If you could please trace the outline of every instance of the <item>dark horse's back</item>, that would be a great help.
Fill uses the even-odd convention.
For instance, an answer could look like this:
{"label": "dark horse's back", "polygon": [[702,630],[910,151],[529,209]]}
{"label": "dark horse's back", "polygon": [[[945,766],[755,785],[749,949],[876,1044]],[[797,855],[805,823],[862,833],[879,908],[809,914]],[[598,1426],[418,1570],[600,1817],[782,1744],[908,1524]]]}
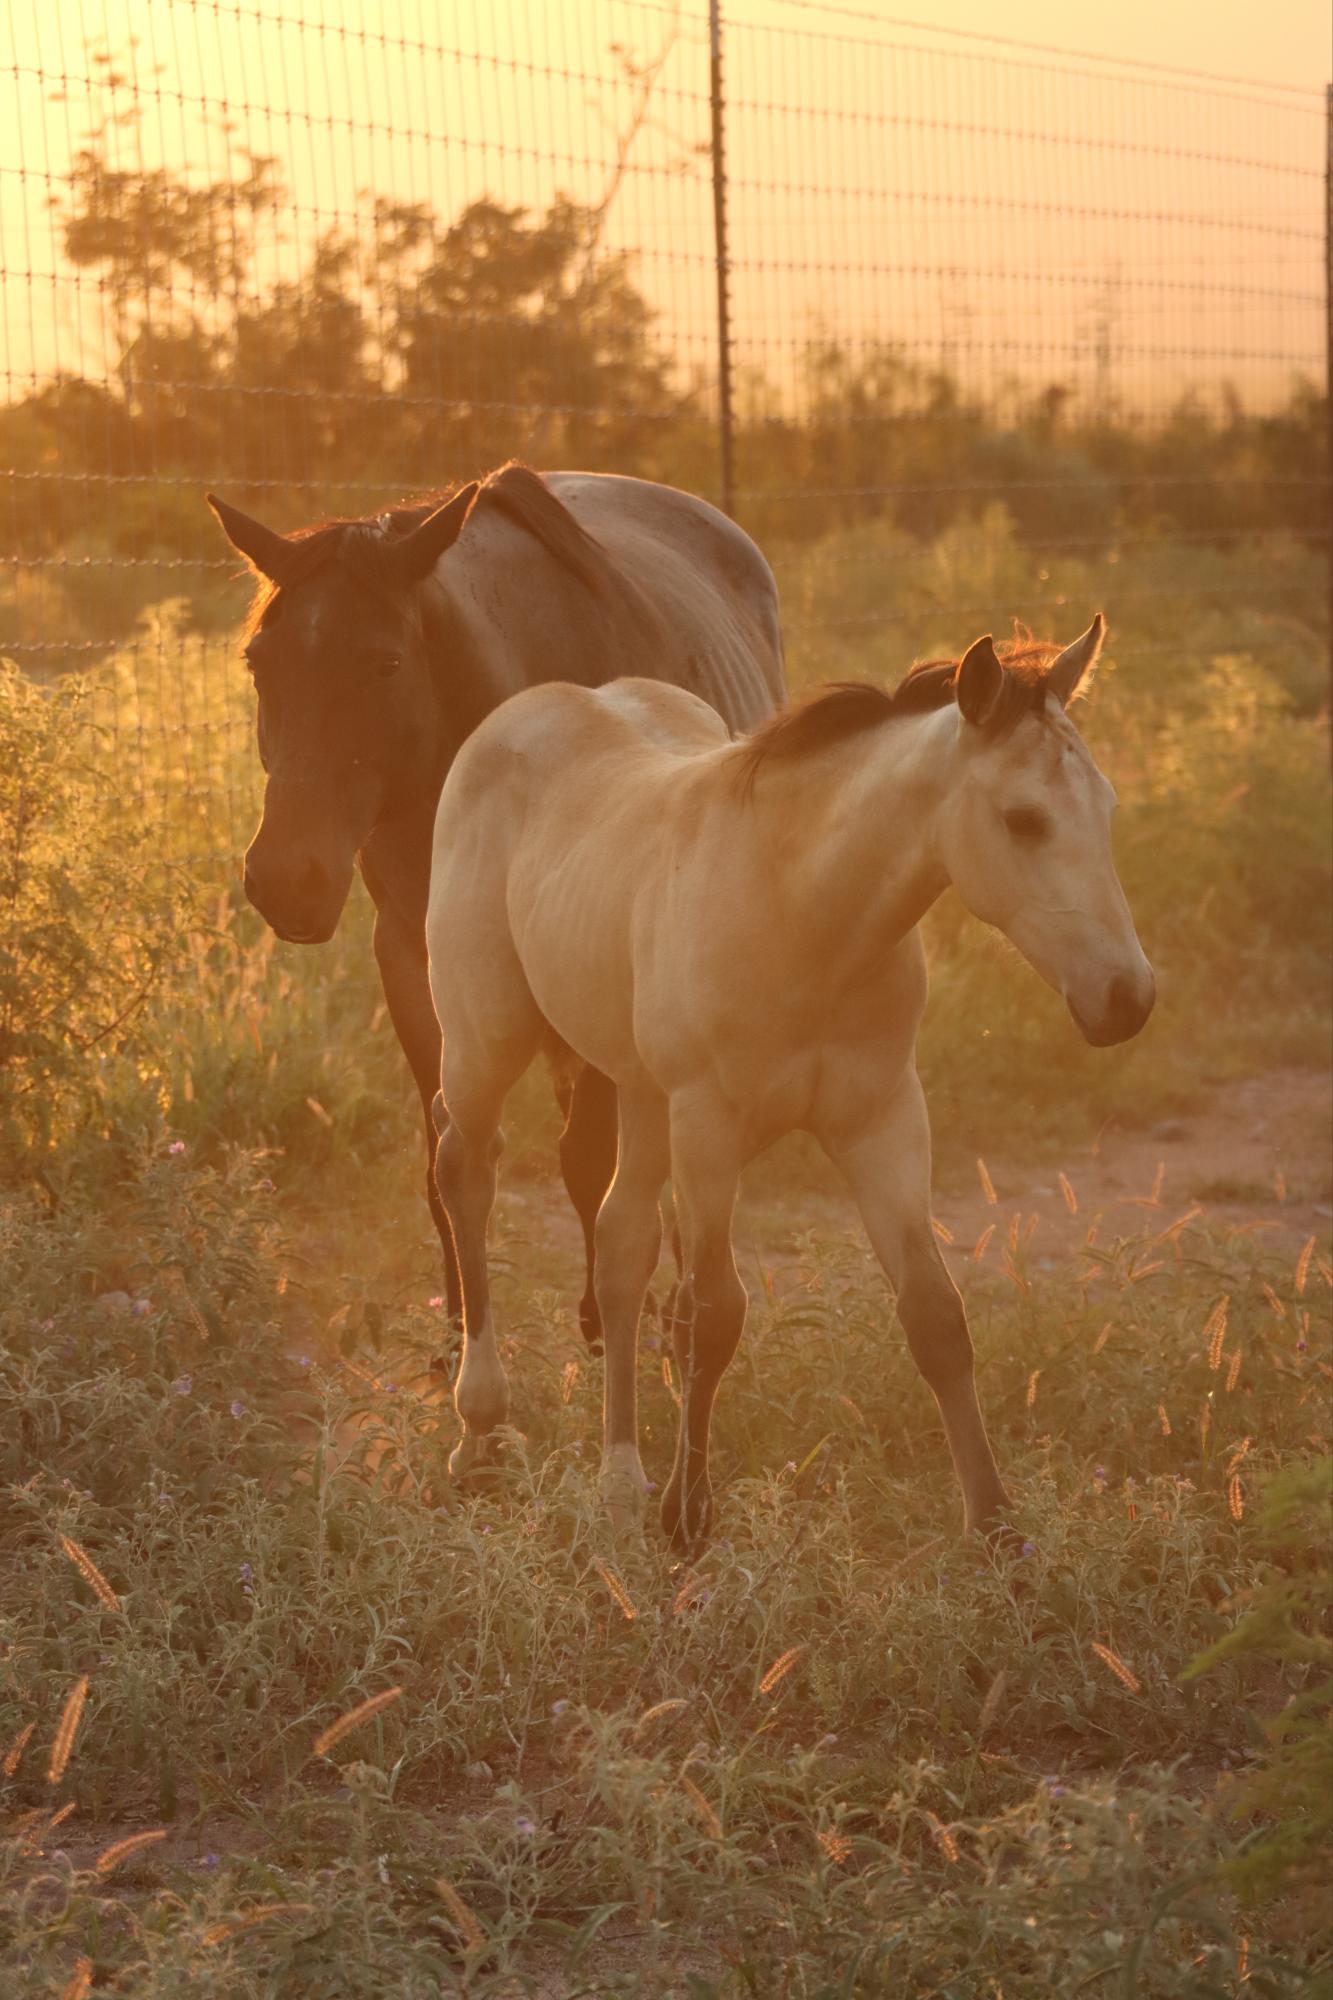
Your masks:
{"label": "dark horse's back", "polygon": [[568,680],[593,685],[627,674],[680,684],[709,702],[733,730],[748,730],[782,704],[785,696],[777,592],[771,569],[755,543],[731,520],[703,499],[660,484],[612,474],[556,472],[541,477],[514,465],[485,483],[452,563],[452,595],[457,606],[463,566],[477,600],[474,639],[482,641],[495,667],[497,650],[526,669],[507,692],[539,680]]}
{"label": "dark horse's back", "polygon": [[748,730],[786,700],[777,588],[770,565],[753,540],[720,510],[694,495],[637,479],[565,473],[554,475],[549,483],[566,506],[652,594],[659,609],[668,605],[675,630],[667,636],[668,668],[648,676],[674,682],[706,698],[733,730]]}

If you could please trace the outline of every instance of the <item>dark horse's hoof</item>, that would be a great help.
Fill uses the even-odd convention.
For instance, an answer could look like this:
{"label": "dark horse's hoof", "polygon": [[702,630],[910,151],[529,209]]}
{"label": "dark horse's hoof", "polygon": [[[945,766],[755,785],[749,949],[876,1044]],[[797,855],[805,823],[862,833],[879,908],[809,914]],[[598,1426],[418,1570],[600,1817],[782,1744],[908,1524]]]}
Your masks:
{"label": "dark horse's hoof", "polygon": [[578,1315],[581,1332],[590,1353],[598,1357],[603,1351],[603,1331],[599,1312],[595,1300],[590,1293],[585,1295],[580,1302]]}

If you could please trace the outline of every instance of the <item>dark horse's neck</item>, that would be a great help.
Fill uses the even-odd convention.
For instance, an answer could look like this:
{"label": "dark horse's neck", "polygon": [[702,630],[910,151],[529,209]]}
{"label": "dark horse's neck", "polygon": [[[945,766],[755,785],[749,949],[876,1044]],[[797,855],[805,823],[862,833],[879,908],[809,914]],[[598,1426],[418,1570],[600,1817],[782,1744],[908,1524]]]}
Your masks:
{"label": "dark horse's neck", "polygon": [[450,602],[446,587],[434,576],[417,588],[430,668],[430,711],[421,715],[421,728],[434,742],[430,781],[405,797],[390,794],[387,813],[376,826],[358,857],[363,879],[379,913],[394,919],[424,945],[434,819],[439,794],[459,746],[501,697],[501,690],[486,688],[485,677]]}

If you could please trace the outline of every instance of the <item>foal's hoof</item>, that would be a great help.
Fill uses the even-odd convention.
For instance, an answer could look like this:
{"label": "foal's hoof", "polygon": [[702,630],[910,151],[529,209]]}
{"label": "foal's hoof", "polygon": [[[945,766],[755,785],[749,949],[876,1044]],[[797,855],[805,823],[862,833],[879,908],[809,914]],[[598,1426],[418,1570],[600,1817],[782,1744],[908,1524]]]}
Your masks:
{"label": "foal's hoof", "polygon": [[495,1469],[496,1447],[489,1437],[466,1431],[449,1457],[448,1468],[451,1478],[460,1481],[475,1479]]}
{"label": "foal's hoof", "polygon": [[663,1497],[660,1516],[662,1528],[674,1552],[688,1558],[697,1553],[710,1536],[713,1519],[713,1500],[710,1488],[695,1486],[683,1503],[678,1482],[673,1478]]}
{"label": "foal's hoof", "polygon": [[612,1446],[604,1455],[599,1484],[601,1502],[612,1531],[617,1535],[637,1529],[642,1523],[645,1502],[649,1489],[637,1449],[629,1445]]}
{"label": "foal's hoof", "polygon": [[998,1546],[1017,1535],[1011,1524],[1013,1505],[1007,1494],[1003,1494],[981,1507],[966,1509],[966,1532],[981,1534],[993,1545]]}

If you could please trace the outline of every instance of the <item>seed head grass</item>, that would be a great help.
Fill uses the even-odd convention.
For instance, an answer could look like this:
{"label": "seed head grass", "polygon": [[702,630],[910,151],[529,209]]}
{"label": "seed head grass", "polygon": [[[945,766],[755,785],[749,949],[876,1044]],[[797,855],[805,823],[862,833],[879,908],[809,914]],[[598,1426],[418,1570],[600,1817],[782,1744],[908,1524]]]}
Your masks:
{"label": "seed head grass", "polygon": [[393,1687],[368,1698],[340,1716],[316,1737],[311,1747],[312,1757],[323,1757],[348,1735],[402,1698],[402,1687]]}
{"label": "seed head grass", "polygon": [[85,1550],[70,1538],[62,1534],[59,1539],[63,1551],[85,1579],[102,1605],[109,1610],[118,1612],[121,1608],[119,1598]]}
{"label": "seed head grass", "polygon": [[58,1784],[64,1775],[70,1759],[89,1689],[88,1676],[81,1676],[67,1694],[60,1715],[52,1745],[47,1772],[47,1782],[52,1785]]}

